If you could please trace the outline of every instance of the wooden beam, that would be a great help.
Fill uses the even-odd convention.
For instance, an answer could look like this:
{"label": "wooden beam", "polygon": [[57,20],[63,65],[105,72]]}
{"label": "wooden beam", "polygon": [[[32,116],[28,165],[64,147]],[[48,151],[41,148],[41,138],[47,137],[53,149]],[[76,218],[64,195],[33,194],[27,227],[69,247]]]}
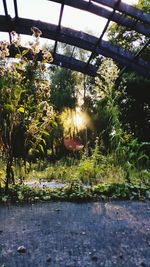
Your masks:
{"label": "wooden beam", "polygon": [[6,0],[3,0],[3,4],[5,15],[8,16],[8,12]]}
{"label": "wooden beam", "polygon": [[[136,53],[131,61],[132,62],[133,61],[140,56],[145,49],[150,43],[150,38],[139,51],[136,52],[138,53]],[[126,71],[127,67],[125,65],[120,71],[118,79],[120,79],[125,71]]]}
{"label": "wooden beam", "polygon": [[[59,18],[58,24],[58,28],[57,31],[60,31],[62,16],[63,16],[64,4],[61,5],[61,6]],[[54,58],[55,56],[56,51],[57,47],[57,41],[55,41],[54,50],[53,48],[53,52],[54,56],[53,54]]]}
{"label": "wooden beam", "polygon": [[14,0],[14,5],[15,13],[16,19],[18,17],[18,13],[17,0]]}
{"label": "wooden beam", "polygon": [[77,71],[90,76],[96,76],[97,68],[93,65],[90,64],[87,69],[85,68],[86,64],[86,63],[71,57],[69,57],[62,55],[56,54],[56,56],[54,60],[55,61],[51,63],[54,64],[61,66],[62,67],[63,67],[76,71]]}
{"label": "wooden beam", "polygon": [[35,26],[35,27],[39,28],[42,32],[42,37],[50,39],[55,40],[75,46],[104,56],[112,58],[120,64],[129,67],[134,70],[139,72],[143,75],[150,75],[150,63],[146,62],[141,59],[135,59],[134,62],[130,63],[134,55],[134,54],[128,52],[123,49],[113,45],[105,41],[101,41],[98,47],[95,48],[95,43],[97,42],[98,38],[89,34],[84,33],[80,31],[73,30],[65,27],[61,27],[61,32],[57,32],[57,25],[26,19],[22,19],[20,18],[11,20],[11,18],[6,22],[6,16],[0,16],[0,31],[10,32],[14,30],[19,33],[31,35],[31,27]]}
{"label": "wooden beam", "polygon": [[[109,26],[110,22],[112,19],[115,13],[117,6],[120,2],[122,0],[117,0],[116,4],[108,20],[107,21],[105,26],[100,36],[95,45],[95,49],[96,48],[103,38],[104,35],[107,30],[108,26]],[[88,65],[94,56],[95,54],[96,53],[92,52],[90,57],[89,58],[87,62],[87,67]]]}
{"label": "wooden beam", "polygon": [[[90,3],[83,0],[58,0],[49,0],[51,1],[59,3],[64,3],[69,6],[72,7],[77,8],[81,10],[87,11],[96,15],[103,17],[107,19],[111,16],[112,11],[109,10],[101,6],[99,6],[95,4],[92,2]],[[148,37],[150,37],[150,28],[148,27],[146,27],[143,23],[136,21],[140,18],[139,14],[137,17],[136,15],[132,18],[121,16],[123,15],[119,13],[115,13],[112,18],[111,20],[122,26],[126,27],[132,30],[134,30]],[[139,10],[134,8],[132,9],[136,11],[135,12],[137,15],[139,11],[140,16],[141,14],[141,21],[144,22],[146,21],[148,24],[147,26],[150,24],[150,15],[146,13],[145,13],[142,15],[144,13]],[[113,8],[114,9],[117,2],[117,0],[112,1],[102,0],[104,1],[98,0],[94,2],[104,2],[108,3],[104,5],[109,6]],[[127,6],[130,11],[130,6],[126,5],[125,4],[125,8]],[[116,9],[117,10],[118,10],[120,5],[118,5]],[[109,5],[107,4],[110,3]],[[145,21],[144,19],[145,17]]]}
{"label": "wooden beam", "polygon": [[[144,23],[150,24],[150,16],[149,14],[142,11],[143,10],[137,9],[137,8],[127,4],[121,1],[122,2],[118,5],[117,9],[118,11],[130,16],[138,20],[143,22]],[[106,6],[112,8],[114,8],[114,4],[115,5],[117,0],[92,0],[92,2],[95,2]]]}
{"label": "wooden beam", "polygon": [[[72,71],[77,71],[90,76],[95,76],[97,71],[97,70],[96,66],[90,65],[89,65],[87,69],[85,69],[86,63],[79,60],[77,60],[74,58],[69,57],[62,55],[56,53],[53,62],[50,64],[52,64],[69,69],[74,70]],[[12,44],[9,48],[10,53],[9,57],[15,57],[18,52],[18,49],[13,45]],[[41,61],[42,59],[42,51],[38,52],[37,61]],[[32,53],[29,51],[26,55],[26,56],[30,61],[32,58]],[[20,47],[19,49],[21,52],[27,48],[24,47]]]}

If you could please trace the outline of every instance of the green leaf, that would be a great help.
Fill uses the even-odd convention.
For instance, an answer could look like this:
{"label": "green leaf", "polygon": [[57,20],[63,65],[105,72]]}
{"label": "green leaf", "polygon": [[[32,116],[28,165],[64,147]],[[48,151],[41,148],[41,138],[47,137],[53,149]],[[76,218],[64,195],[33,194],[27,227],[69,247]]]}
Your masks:
{"label": "green leaf", "polygon": [[41,133],[47,136],[49,136],[49,132],[45,131],[47,130],[42,130],[42,132]]}
{"label": "green leaf", "polygon": [[23,106],[22,106],[21,107],[20,106],[18,110],[20,113],[24,113],[25,110]]}
{"label": "green leaf", "polygon": [[45,139],[42,139],[43,144],[46,146],[46,142]]}
{"label": "green leaf", "polygon": [[38,146],[39,152],[43,152],[41,153],[44,154],[44,149],[42,145],[40,143]]}
{"label": "green leaf", "polygon": [[37,140],[38,143],[43,143],[46,147],[46,143],[45,139],[41,138],[42,137],[38,137]]}
{"label": "green leaf", "polygon": [[34,156],[38,155],[39,151],[37,149],[31,148],[28,153],[30,156]]}
{"label": "green leaf", "polygon": [[8,111],[13,111],[14,109],[13,105],[9,104],[5,104],[4,106],[4,110],[5,109]]}
{"label": "green leaf", "polygon": [[51,124],[53,127],[57,127],[58,126],[57,122],[56,122],[53,120],[51,120]]}
{"label": "green leaf", "polygon": [[21,54],[16,54],[15,58],[16,57],[17,58],[21,58]]}
{"label": "green leaf", "polygon": [[22,56],[26,55],[29,51],[30,50],[27,49],[23,50],[22,55]]}

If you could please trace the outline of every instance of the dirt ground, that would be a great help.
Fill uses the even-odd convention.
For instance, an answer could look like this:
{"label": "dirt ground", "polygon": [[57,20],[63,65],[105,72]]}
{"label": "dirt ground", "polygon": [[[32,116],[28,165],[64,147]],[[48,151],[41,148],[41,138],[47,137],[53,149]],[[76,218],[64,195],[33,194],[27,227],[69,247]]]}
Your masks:
{"label": "dirt ground", "polygon": [[111,202],[97,202],[80,204],[65,202],[60,202],[42,203],[31,205],[20,205],[0,206],[0,266],[11,267],[85,267],[129,267],[140,266],[150,267],[150,202],[115,201]]}

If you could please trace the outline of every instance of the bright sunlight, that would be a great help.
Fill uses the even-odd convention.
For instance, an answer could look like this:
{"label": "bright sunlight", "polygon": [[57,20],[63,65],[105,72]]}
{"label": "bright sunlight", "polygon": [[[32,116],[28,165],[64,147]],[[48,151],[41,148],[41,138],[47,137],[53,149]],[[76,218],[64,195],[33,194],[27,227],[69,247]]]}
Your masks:
{"label": "bright sunlight", "polygon": [[66,136],[72,136],[85,129],[89,123],[89,118],[85,111],[84,113],[79,107],[74,108],[76,109],[70,109],[68,108],[63,111],[60,117],[65,133]]}

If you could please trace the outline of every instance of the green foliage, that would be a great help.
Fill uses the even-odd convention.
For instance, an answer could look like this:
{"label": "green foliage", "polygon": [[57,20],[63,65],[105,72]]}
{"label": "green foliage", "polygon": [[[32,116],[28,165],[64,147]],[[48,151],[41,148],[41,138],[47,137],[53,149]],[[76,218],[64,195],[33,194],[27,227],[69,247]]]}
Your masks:
{"label": "green foliage", "polygon": [[[145,43],[148,39],[148,38],[137,32],[128,28],[121,26],[115,23],[114,23],[109,27],[108,31],[108,35],[109,41],[113,43],[113,44],[121,47],[127,50],[137,52]],[[137,8],[142,10],[143,12],[150,13],[150,8],[149,1],[145,0],[139,0],[137,4],[136,5]],[[142,58],[143,56],[143,59],[148,60],[150,59],[149,55],[150,49],[148,45],[147,47],[141,55]],[[126,15],[125,17],[130,17]]]}
{"label": "green foliage", "polygon": [[60,112],[66,107],[67,108],[74,108],[76,105],[77,101],[76,90],[76,86],[78,82],[78,75],[65,69],[58,69],[52,74],[50,75],[52,76],[51,79],[52,82],[51,87],[51,101],[56,110]]}
{"label": "green foliage", "polygon": [[105,59],[107,60],[103,60],[101,65],[98,71],[96,79],[97,90],[99,98],[97,102],[97,108],[98,112],[97,116],[98,118],[101,122],[101,133],[103,137],[103,140],[105,144],[110,151],[115,149],[116,151],[119,150],[122,144],[122,138],[123,132],[122,125],[120,119],[120,112],[118,104],[118,99],[120,95],[119,91],[116,89],[115,82],[118,76],[119,70],[115,64],[112,59]]}
{"label": "green foliage", "polygon": [[40,171],[33,166],[34,170],[30,172],[29,176],[31,180],[32,179],[41,179],[49,181],[53,180],[58,181],[70,183],[70,182],[74,181],[88,185],[91,184],[96,184],[96,183],[105,181],[106,182],[117,182],[121,180],[121,177],[122,173],[119,167],[115,167],[114,163],[109,163],[108,158],[104,157],[99,151],[98,138],[96,142],[95,148],[91,156],[87,158],[85,154],[84,154],[82,158],[78,161],[69,159],[69,158],[64,161],[60,161],[56,163],[49,166]]}
{"label": "green foliage", "polygon": [[[145,169],[138,170],[135,166],[135,162],[140,153],[140,148],[137,152],[138,143],[135,139],[130,142],[131,147],[128,153],[130,153],[130,158],[122,164],[116,160],[116,154],[110,153],[104,156],[100,151],[100,141],[98,137],[96,140],[95,147],[91,156],[87,158],[85,153],[80,161],[73,161],[70,159],[48,166],[47,165],[47,161],[43,166],[39,162],[37,171],[35,170],[36,164],[33,165],[34,170],[29,173],[29,178],[37,180],[50,181],[52,180],[64,182],[64,186],[57,188],[52,188],[46,187],[42,189],[37,186],[31,188],[26,185],[17,185],[10,188],[6,195],[2,186],[1,191],[0,201],[3,202],[15,201],[20,202],[31,202],[55,200],[85,201],[90,200],[126,199],[144,200],[150,198],[150,172]],[[127,173],[130,179],[127,179]]]}
{"label": "green foliage", "polygon": [[43,201],[58,200],[81,201],[98,200],[121,199],[141,200],[150,199],[150,191],[148,187],[144,186],[130,184],[126,183],[118,184],[99,184],[95,186],[90,187],[86,187],[79,183],[74,182],[70,184],[63,187],[55,188],[51,188],[45,187],[47,188],[41,189],[36,187],[32,188],[24,185],[20,186],[21,185],[16,185],[9,188],[7,196],[2,188],[0,198],[0,203],[17,202],[32,202]]}
{"label": "green foliage", "polygon": [[50,84],[48,80],[46,80],[45,73],[45,65],[46,59],[51,61],[51,55],[49,51],[43,51],[43,60],[41,63],[37,63],[37,54],[39,51],[39,38],[41,31],[37,29],[33,29],[33,35],[35,39],[30,48],[32,52],[32,60],[27,60],[26,55],[30,49],[22,51],[20,49],[20,39],[15,32],[12,33],[12,42],[16,47],[18,49],[17,60],[12,60],[8,61],[5,57],[9,44],[2,42],[0,43],[1,53],[3,56],[4,65],[0,67],[0,96],[1,94],[0,103],[0,137],[3,144],[3,152],[5,155],[7,162],[6,174],[7,188],[10,181],[14,183],[13,164],[13,159],[16,157],[27,159],[27,157],[34,158],[45,155],[46,146],[45,133],[50,132],[55,123],[54,122],[54,112],[48,101],[50,97]]}
{"label": "green foliage", "polygon": [[[0,200],[4,202],[9,200],[13,201],[32,201],[56,199],[75,200],[118,198],[129,199],[138,199],[149,198],[150,193],[149,189],[150,185],[149,159],[146,153],[149,143],[144,142],[142,143],[134,136],[132,127],[127,120],[122,122],[121,110],[131,112],[134,102],[125,96],[124,84],[117,88],[116,81],[119,71],[112,59],[102,60],[95,83],[88,78],[84,79],[80,74],[59,68],[49,75],[52,80],[52,91],[51,91],[48,74],[44,64],[48,55],[53,60],[46,49],[44,55],[43,62],[38,64],[36,56],[39,51],[39,40],[36,39],[35,44],[30,45],[33,55],[33,61],[28,61],[26,57],[28,49],[21,52],[18,45],[17,60],[8,62],[5,58],[5,66],[0,69],[0,148],[5,157],[5,161],[7,165],[7,172],[6,177],[8,182],[14,182],[13,177],[13,172],[17,177],[26,176],[26,168],[28,171],[28,179],[35,179],[39,180],[44,179],[48,181],[54,180],[63,182],[67,185],[63,188],[55,189],[48,188],[44,189],[34,188],[32,189],[25,185],[11,186],[6,195],[3,189],[4,182],[3,177],[3,173],[0,173],[0,188],[2,192]],[[61,125],[59,113],[63,110],[64,107],[75,108],[78,100],[84,100],[88,101],[84,105],[90,114],[93,120],[91,127],[91,136],[87,136],[92,145],[89,148],[89,153],[84,153],[80,160],[72,162],[72,159],[65,158],[64,162],[58,161],[54,164],[50,164],[45,161],[41,169],[41,161],[47,153],[48,159],[52,159],[55,154],[58,160],[59,151],[64,157],[63,145],[63,138],[66,133]],[[137,36],[132,31],[128,32],[123,28],[117,28],[113,25],[110,31],[110,36],[115,37],[111,41],[115,43],[117,35],[120,45],[128,49],[135,49],[134,44],[128,46],[126,40],[135,42]],[[19,161],[20,158],[35,162],[38,157],[37,169],[33,169],[36,165],[31,169],[30,165],[28,168],[22,167],[23,162]],[[135,79],[140,87],[143,80],[138,79],[133,74],[129,77],[134,85]],[[127,100],[127,106],[120,109],[119,101]],[[147,109],[146,117],[147,123],[149,120],[149,109],[145,105],[143,110]],[[135,132],[140,131],[139,123],[135,122]],[[80,133],[77,129],[73,129],[72,135]],[[95,136],[100,136],[96,140],[95,147],[93,141]],[[138,35],[138,41],[141,45],[143,41]],[[68,117],[68,112],[62,120],[66,121]],[[7,54],[7,45],[2,53]],[[53,107],[57,109],[57,114],[53,111]],[[143,1],[141,0],[139,4],[143,5]],[[14,45],[20,40],[16,39]],[[80,53],[81,58],[85,54]],[[85,80],[89,83],[85,86]],[[149,82],[145,81],[145,84],[149,85]],[[67,126],[67,132],[71,125]],[[66,51],[69,55],[71,51]],[[15,165],[14,158],[17,159]],[[18,169],[15,167],[18,163]]]}
{"label": "green foliage", "polygon": [[121,114],[120,118],[126,131],[131,133],[140,141],[148,141],[149,139],[149,125],[150,115],[149,111],[150,107],[150,96],[149,94],[150,80],[138,75],[139,74],[133,73],[126,73],[123,75],[123,79],[122,84],[124,85],[124,89],[123,90],[121,86],[121,93],[120,97],[119,106]]}

